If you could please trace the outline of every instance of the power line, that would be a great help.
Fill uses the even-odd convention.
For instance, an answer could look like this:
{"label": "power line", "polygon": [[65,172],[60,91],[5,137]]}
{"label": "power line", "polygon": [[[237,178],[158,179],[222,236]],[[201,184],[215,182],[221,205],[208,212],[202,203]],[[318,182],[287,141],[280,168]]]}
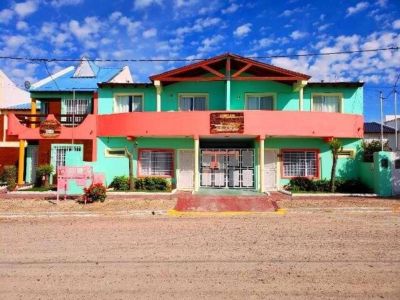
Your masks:
{"label": "power line", "polygon": [[[350,54],[371,52],[388,51],[399,50],[400,48],[399,46],[392,46],[392,47],[369,49],[330,52],[314,53],[293,54],[281,55],[253,56],[248,56],[244,58],[253,59],[259,59],[280,58],[303,57],[326,56],[331,55]],[[150,58],[114,59],[103,59],[97,58],[95,59],[91,59],[91,61],[98,62],[184,62],[203,61],[209,58],[164,58],[166,59],[158,58]],[[28,57],[6,56],[0,56],[0,59],[7,60],[14,60],[34,62],[72,62],[81,61],[81,59],[71,58],[40,58]]]}

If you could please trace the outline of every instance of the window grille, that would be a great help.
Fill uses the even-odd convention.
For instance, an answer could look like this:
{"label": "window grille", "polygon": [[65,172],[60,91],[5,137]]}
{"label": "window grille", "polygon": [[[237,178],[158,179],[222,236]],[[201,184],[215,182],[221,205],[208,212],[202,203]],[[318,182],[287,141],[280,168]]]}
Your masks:
{"label": "window grille", "polygon": [[59,166],[65,166],[66,164],[66,156],[67,152],[75,151],[76,152],[82,152],[82,146],[80,145],[56,145],[55,147],[54,145],[55,151],[55,169],[56,171]]}
{"label": "window grille", "polygon": [[140,176],[173,176],[173,151],[157,150],[141,150],[139,158],[140,162]]}
{"label": "window grille", "polygon": [[67,124],[65,125],[76,123],[74,124],[78,124],[82,122],[84,118],[83,116],[75,116],[75,120],[74,121],[72,115],[85,115],[90,113],[90,109],[91,101],[90,99],[66,99],[64,100],[65,110],[65,114],[71,116],[63,117],[63,121]]}
{"label": "window grille", "polygon": [[317,161],[317,153],[314,151],[299,151],[283,151],[283,171],[285,177],[317,177],[318,173],[317,166],[318,166]]}

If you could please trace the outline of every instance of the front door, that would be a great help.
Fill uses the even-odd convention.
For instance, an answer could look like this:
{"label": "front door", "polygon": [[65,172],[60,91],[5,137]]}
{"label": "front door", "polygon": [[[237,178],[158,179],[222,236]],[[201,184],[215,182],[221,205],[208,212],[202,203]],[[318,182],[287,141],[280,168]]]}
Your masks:
{"label": "front door", "polygon": [[277,184],[276,180],[277,176],[277,150],[271,150],[269,149],[264,151],[264,187],[266,191],[276,190],[277,188]]}
{"label": "front door", "polygon": [[392,183],[393,193],[395,195],[400,195],[400,152],[393,152],[393,162],[392,175],[393,179]]}
{"label": "front door", "polygon": [[193,189],[194,181],[194,151],[192,150],[179,150],[178,154],[179,166],[178,176],[177,181],[177,185],[178,189]]}
{"label": "front door", "polygon": [[35,184],[36,182],[36,170],[38,163],[38,145],[29,145],[27,146],[26,173],[26,182],[29,183]]}
{"label": "front door", "polygon": [[200,172],[200,187],[219,188],[254,188],[254,149],[201,149]]}

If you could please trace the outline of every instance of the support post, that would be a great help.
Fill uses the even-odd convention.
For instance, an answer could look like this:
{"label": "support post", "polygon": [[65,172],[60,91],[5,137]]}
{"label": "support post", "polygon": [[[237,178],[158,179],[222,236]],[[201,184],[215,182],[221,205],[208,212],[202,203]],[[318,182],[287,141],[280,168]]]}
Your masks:
{"label": "support post", "polygon": [[293,84],[293,90],[294,92],[298,91],[299,93],[299,111],[301,111],[303,110],[304,94],[304,88],[307,84],[308,82],[304,80],[299,80]]}
{"label": "support post", "polygon": [[196,193],[199,189],[200,184],[199,179],[199,147],[200,149],[199,142],[199,138],[200,137],[196,136],[194,138],[194,190]]}
{"label": "support post", "polygon": [[397,107],[397,91],[395,88],[394,93],[394,101],[395,119],[395,146],[397,152],[399,150],[398,139],[398,124]]}
{"label": "support post", "polygon": [[384,93],[380,92],[380,106],[381,122],[381,133],[380,137],[381,145],[381,151],[385,150],[384,149],[383,140],[383,94]]}
{"label": "support post", "polygon": [[302,86],[299,90],[299,111],[302,111],[303,109],[303,99],[304,97],[303,88]]}
{"label": "support post", "polygon": [[93,114],[97,115],[98,113],[98,92],[94,92],[93,95]]}
{"label": "support post", "polygon": [[[37,112],[37,106],[36,99],[32,98],[31,99],[31,115],[35,115]],[[31,128],[35,128],[36,126],[35,121],[36,123],[37,119],[36,117],[31,117],[31,119],[33,122],[30,126]]]}
{"label": "support post", "polygon": [[231,70],[231,61],[229,56],[228,55],[226,62],[226,72],[225,76],[226,82],[226,110],[229,111],[231,110]]}
{"label": "support post", "polygon": [[259,177],[259,189],[261,193],[263,193],[265,192],[264,181],[265,180],[264,176],[264,153],[265,148],[264,146],[265,138],[264,136],[260,136],[259,139],[259,163],[260,167],[259,168],[260,172]]}
{"label": "support post", "polygon": [[161,98],[162,86],[160,81],[155,79],[154,84],[156,88],[156,108],[157,112],[160,112],[161,110]]}
{"label": "support post", "polygon": [[25,164],[25,140],[19,140],[19,151],[18,170],[18,185],[23,185],[24,183],[24,177],[23,179]]}

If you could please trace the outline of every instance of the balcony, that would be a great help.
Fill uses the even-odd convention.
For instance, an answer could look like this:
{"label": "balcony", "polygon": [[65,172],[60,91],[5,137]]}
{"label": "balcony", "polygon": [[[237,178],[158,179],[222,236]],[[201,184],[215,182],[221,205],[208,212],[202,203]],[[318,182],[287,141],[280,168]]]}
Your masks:
{"label": "balcony", "polygon": [[[97,122],[98,136],[105,136],[164,137],[209,136],[255,136],[296,137],[327,137],[350,138],[363,138],[363,116],[351,114],[298,111],[243,111],[239,112],[233,111],[194,111],[190,112],[141,112],[123,113],[97,116]],[[237,131],[215,133],[211,125],[211,114],[230,114],[241,113],[241,128]]]}
{"label": "balcony", "polygon": [[[29,140],[51,139],[62,140],[80,139],[83,140],[94,140],[96,137],[97,128],[96,119],[96,115],[55,115],[51,114],[47,115],[33,114],[28,114],[16,115],[12,113],[8,113],[8,124],[7,135],[16,135],[18,139]],[[50,128],[49,132],[46,133],[44,126],[42,126],[47,123],[51,123],[54,128]]]}
{"label": "balcony", "polygon": [[[81,115],[63,114],[54,114],[55,119],[62,125],[66,127],[75,127],[79,125],[84,121],[87,116],[87,114]],[[46,114],[18,114],[14,115],[16,116],[22,125],[29,127],[39,127],[40,124],[45,120],[46,120],[47,116]]]}

